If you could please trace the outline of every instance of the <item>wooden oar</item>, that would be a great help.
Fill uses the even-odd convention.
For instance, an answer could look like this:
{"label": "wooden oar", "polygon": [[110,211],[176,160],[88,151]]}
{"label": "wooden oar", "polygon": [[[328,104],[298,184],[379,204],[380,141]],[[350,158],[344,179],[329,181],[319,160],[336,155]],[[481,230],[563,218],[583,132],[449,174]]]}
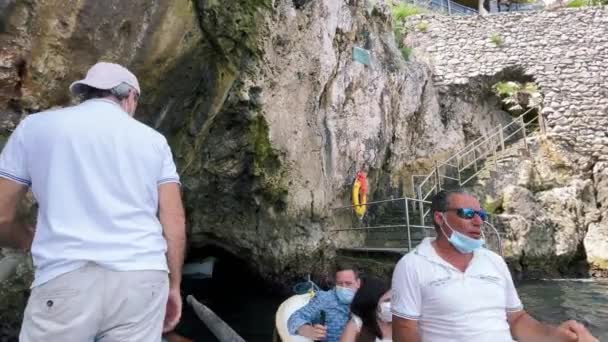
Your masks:
{"label": "wooden oar", "polygon": [[218,339],[222,342],[245,342],[245,340],[241,337],[226,323],[211,310],[203,304],[197,301],[192,295],[188,295],[186,300],[192,307],[197,315],[201,320]]}

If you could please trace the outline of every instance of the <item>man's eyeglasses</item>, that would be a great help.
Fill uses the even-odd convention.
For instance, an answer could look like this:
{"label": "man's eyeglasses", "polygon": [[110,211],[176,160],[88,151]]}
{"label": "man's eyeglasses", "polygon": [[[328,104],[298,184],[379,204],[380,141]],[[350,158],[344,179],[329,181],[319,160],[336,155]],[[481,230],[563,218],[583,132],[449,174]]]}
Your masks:
{"label": "man's eyeglasses", "polygon": [[482,221],[486,220],[488,216],[484,210],[477,210],[470,208],[453,208],[451,209],[446,209],[446,211],[455,211],[458,217],[465,219],[473,219],[476,214],[480,217]]}

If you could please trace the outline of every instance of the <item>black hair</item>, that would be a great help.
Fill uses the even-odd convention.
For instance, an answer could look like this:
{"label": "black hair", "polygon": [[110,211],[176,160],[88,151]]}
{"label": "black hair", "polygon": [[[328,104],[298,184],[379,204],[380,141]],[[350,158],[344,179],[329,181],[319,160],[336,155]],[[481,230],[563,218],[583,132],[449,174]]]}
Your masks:
{"label": "black hair", "polygon": [[362,285],[357,291],[350,307],[351,312],[359,317],[362,322],[361,332],[357,341],[374,341],[377,336],[381,340],[383,336],[377,321],[377,314],[378,302],[383,295],[390,290],[390,282],[376,278],[364,278]]}
{"label": "black hair", "polygon": [[445,212],[449,207],[449,200],[452,195],[457,194],[464,195],[468,195],[468,193],[461,189],[457,189],[453,190],[442,190],[435,194],[431,202],[431,217],[434,225],[436,229],[440,228],[435,221],[434,217],[435,212]]}

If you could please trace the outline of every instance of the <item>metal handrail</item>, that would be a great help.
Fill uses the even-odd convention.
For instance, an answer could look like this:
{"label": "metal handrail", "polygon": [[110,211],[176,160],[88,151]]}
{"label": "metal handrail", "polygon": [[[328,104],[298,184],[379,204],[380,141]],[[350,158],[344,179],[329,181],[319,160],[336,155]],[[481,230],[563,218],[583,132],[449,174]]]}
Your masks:
{"label": "metal handrail", "polygon": [[436,11],[444,12],[450,15],[454,14],[469,15],[477,15],[477,10],[462,5],[451,0],[405,0],[404,2],[411,3],[431,10]]}
{"label": "metal handrail", "polygon": [[498,245],[498,249],[501,256],[504,256],[504,251],[502,243],[502,240],[500,232],[496,229],[494,225],[487,221],[482,222],[486,225],[490,226],[494,232],[497,238]]}
{"label": "metal handrail", "polygon": [[[500,125],[496,126],[494,129],[490,130],[490,132],[494,131],[498,131],[497,132],[484,137],[485,136],[481,136],[471,142],[460,151],[461,154],[468,149],[471,149],[475,147],[477,142],[483,139],[484,142],[495,136],[501,132],[506,130],[512,126],[516,124],[521,124],[523,121],[523,117],[529,113],[535,108],[530,108],[508,124],[504,126]],[[525,126],[529,125],[529,124],[539,117],[537,115],[525,124]],[[517,133],[521,128],[521,127],[516,130]],[[504,140],[508,140],[505,137]]]}
{"label": "metal handrail", "polygon": [[[489,131],[488,135],[477,138],[443,162],[437,163],[427,175],[411,175],[412,187],[415,198],[406,197],[368,202],[357,206],[351,205],[334,208],[332,210],[350,209],[351,210],[362,205],[366,207],[389,202],[403,202],[405,224],[389,224],[341,228],[330,230],[330,232],[357,231],[370,231],[382,229],[406,228],[408,248],[412,248],[411,229],[434,230],[433,226],[426,225],[431,210],[424,207],[430,205],[429,197],[442,189],[442,180],[448,179],[453,181],[457,181],[459,186],[466,184],[478,175],[481,169],[477,167],[479,161],[493,154],[495,168],[498,168],[496,151],[500,150],[504,151],[507,141],[518,133],[522,132],[525,146],[528,150],[526,139],[526,130],[534,121],[538,121],[541,131],[544,135],[542,116],[538,114],[527,122],[523,118],[533,109],[530,109],[505,126],[500,125]],[[491,227],[498,240],[498,252],[503,255],[502,239],[498,230],[490,222],[483,222]],[[463,172],[470,168],[474,166],[475,172],[463,181]],[[411,224],[410,208],[413,208],[419,224]],[[457,178],[447,173],[448,167],[456,170]],[[424,177],[420,183],[416,184],[416,178]],[[513,132],[508,132],[513,126],[518,126]]]}
{"label": "metal handrail", "polygon": [[[335,233],[351,231],[371,231],[385,229],[395,229],[405,228],[407,234],[406,237],[409,250],[412,250],[412,229],[416,229],[424,231],[435,231],[435,226],[426,224],[423,218],[427,216],[431,209],[426,210],[421,205],[430,205],[431,202],[415,198],[405,197],[400,198],[376,201],[367,203],[368,205],[379,204],[390,202],[403,202],[405,211],[403,224],[387,224],[372,226],[352,227],[333,229],[328,232]],[[419,217],[423,220],[418,224],[410,222],[410,208],[416,208],[419,204],[423,214]],[[493,225],[486,221],[484,223],[491,227],[497,237],[499,250],[497,251],[502,254],[502,240],[499,232]],[[355,205],[333,208],[333,210],[348,209],[354,210]],[[426,232],[424,236],[428,236]]]}
{"label": "metal handrail", "polygon": [[[471,166],[476,164],[482,158],[496,150],[499,146],[503,148],[506,141],[507,140],[527,127],[534,121],[540,118],[538,114],[533,118],[525,123],[523,117],[533,110],[535,108],[530,108],[510,123],[504,126],[500,125],[490,131],[491,135],[479,137],[457,152],[450,158],[434,167],[418,186],[421,194],[423,188],[433,177],[439,170],[439,168],[449,165],[450,161],[455,158],[462,161],[462,157],[474,153],[474,159],[461,167],[459,162],[458,172],[460,180],[460,173]],[[500,138],[499,144],[492,144],[492,149],[488,149],[487,152],[480,155],[476,155],[479,148],[488,146],[492,139],[497,137]],[[503,133],[516,124],[520,126],[513,132],[504,137],[505,133]],[[428,199],[428,194],[427,194],[419,199]],[[459,182],[459,186],[463,185],[467,182]],[[433,187],[437,185],[436,183]]]}
{"label": "metal handrail", "polygon": [[[435,165],[424,179],[416,185],[414,176],[412,179],[412,186],[414,190],[414,195],[421,200],[428,200],[432,194],[437,192],[443,189],[441,180],[447,178],[458,182],[458,186],[460,187],[466,184],[476,177],[482,170],[477,167],[479,161],[484,159],[492,154],[494,158],[494,163],[496,170],[498,167],[496,152],[500,150],[504,151],[508,140],[519,133],[523,133],[525,148],[528,149],[526,138],[526,128],[530,126],[533,122],[537,121],[543,135],[545,131],[541,115],[537,114],[527,122],[524,120],[524,116],[530,113],[534,108],[530,108],[505,126],[500,125],[490,130],[488,135],[479,137],[468,144],[449,158],[442,162]],[[455,167],[451,163],[455,158],[457,162],[457,168],[456,166],[457,177],[448,176],[445,172],[441,172],[442,168]],[[463,173],[471,169],[472,166],[475,172],[463,180]],[[428,213],[421,210],[421,221],[425,219]],[[517,127],[513,132],[509,132],[515,125]]]}

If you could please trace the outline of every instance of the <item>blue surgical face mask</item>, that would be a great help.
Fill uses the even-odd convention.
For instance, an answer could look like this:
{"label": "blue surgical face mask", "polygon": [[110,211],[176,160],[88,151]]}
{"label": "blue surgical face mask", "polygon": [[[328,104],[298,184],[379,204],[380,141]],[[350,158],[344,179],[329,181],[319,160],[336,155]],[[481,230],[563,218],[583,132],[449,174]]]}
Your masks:
{"label": "blue surgical face mask", "polygon": [[444,231],[442,227],[441,230],[444,235],[452,245],[461,253],[466,254],[471,253],[475,250],[483,246],[486,241],[482,238],[478,239],[474,239],[453,229],[449,224],[446,219],[444,215],[442,214],[443,219],[446,224],[453,232],[449,238]]}
{"label": "blue surgical face mask", "polygon": [[336,286],[335,289],[336,294],[339,301],[344,304],[349,304],[351,303],[353,299],[355,294],[355,290],[352,289],[347,287]]}

